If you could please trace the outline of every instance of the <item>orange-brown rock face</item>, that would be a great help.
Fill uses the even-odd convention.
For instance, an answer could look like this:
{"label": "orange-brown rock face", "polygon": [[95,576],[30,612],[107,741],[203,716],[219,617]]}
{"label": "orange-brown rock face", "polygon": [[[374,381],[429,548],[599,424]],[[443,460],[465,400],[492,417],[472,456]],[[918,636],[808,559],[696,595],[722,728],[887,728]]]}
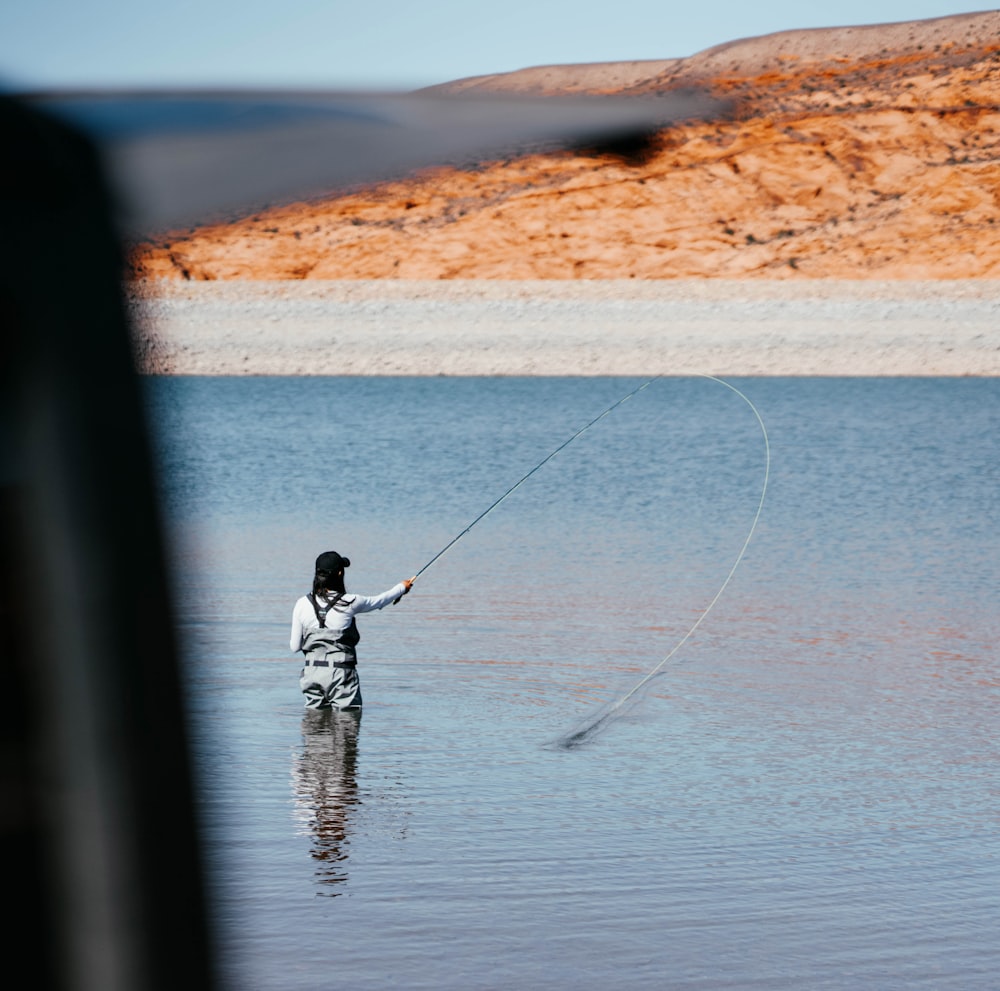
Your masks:
{"label": "orange-brown rock face", "polygon": [[1000,277],[1000,12],[900,25],[788,33],[726,45],[684,60],[609,66],[556,67],[451,83],[451,90],[654,93],[697,84],[736,103],[730,119],[676,126],[658,135],[648,156],[639,163],[562,153],[530,155],[462,170],[442,169],[319,202],[293,204],[233,223],[165,236],[136,248],[133,271],[141,277],[207,279],[587,279],[725,277],[914,279]]}

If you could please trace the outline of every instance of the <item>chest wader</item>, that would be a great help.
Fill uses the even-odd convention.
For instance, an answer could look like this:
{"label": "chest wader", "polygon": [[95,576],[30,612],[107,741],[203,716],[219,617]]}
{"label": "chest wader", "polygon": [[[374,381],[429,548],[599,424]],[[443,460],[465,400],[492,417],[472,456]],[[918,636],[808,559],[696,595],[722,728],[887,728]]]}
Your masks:
{"label": "chest wader", "polygon": [[305,656],[305,664],[300,675],[300,687],[305,697],[305,707],[318,709],[335,707],[339,709],[360,707],[362,703],[355,648],[361,638],[354,619],[346,630],[331,630],[326,627],[326,616],[340,599],[340,594],[331,602],[320,605],[313,594],[306,596],[312,605],[320,627],[306,634],[301,648]]}

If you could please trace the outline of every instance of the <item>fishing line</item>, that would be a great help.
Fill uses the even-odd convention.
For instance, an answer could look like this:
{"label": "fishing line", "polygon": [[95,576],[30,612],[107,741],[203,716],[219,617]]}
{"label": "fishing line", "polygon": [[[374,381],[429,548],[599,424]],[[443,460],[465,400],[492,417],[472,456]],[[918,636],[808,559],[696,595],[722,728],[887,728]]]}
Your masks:
{"label": "fishing line", "polygon": [[509,497],[518,488],[553,458],[580,436],[625,402],[648,387],[657,377],[648,380],[617,401],[579,429],[516,482],[451,540],[415,573],[414,581],[440,558],[475,526]]}
{"label": "fishing line", "polygon": [[[694,374],[724,386],[734,393],[748,405],[760,426],[765,448],[765,469],[760,498],[749,530],[741,548],[728,574],[719,589],[695,622],[667,655],[625,695],[591,715],[573,730],[553,741],[552,745],[565,749],[572,749],[585,743],[606,727],[618,711],[658,674],[695,632],[721,597],[734,575],[745,554],[757,526],[763,507],[769,479],[770,465],[770,447],[766,428],[758,410],[747,396],[734,386],[722,379],[703,373]],[[628,400],[644,390],[660,377],[654,376],[625,395],[584,425],[533,467],[446,544],[415,573],[414,580],[418,578],[479,523],[505,501],[510,495],[576,439]]]}
{"label": "fishing line", "polygon": [[573,749],[587,742],[604,729],[624,705],[657,675],[691,637],[718,601],[731,580],[744,556],[755,530],[761,514],[768,485],[770,466],[770,450],[767,432],[761,416],[752,402],[739,390],[726,381],[706,374],[700,376],[725,386],[746,402],[754,414],[762,432],[765,451],[765,464],[764,477],[759,501],[749,530],[741,548],[728,574],[718,591],[691,627],[664,658],[630,690],[618,700],[602,707],[582,722],[576,728],[553,741],[552,745],[564,749]]}

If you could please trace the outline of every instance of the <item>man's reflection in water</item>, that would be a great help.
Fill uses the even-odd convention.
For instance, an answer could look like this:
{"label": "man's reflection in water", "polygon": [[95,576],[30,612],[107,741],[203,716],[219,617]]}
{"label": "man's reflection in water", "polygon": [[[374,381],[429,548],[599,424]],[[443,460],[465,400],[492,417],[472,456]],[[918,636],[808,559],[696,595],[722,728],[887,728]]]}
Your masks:
{"label": "man's reflection in water", "polygon": [[[302,722],[303,749],[294,761],[292,771],[297,807],[302,824],[308,828],[313,840],[311,852],[316,862],[316,877],[322,885],[339,886],[347,880],[348,824],[352,808],[358,804],[356,779],[357,741],[361,718],[361,709],[344,710],[306,710]],[[323,893],[335,896],[340,891],[330,890]]]}

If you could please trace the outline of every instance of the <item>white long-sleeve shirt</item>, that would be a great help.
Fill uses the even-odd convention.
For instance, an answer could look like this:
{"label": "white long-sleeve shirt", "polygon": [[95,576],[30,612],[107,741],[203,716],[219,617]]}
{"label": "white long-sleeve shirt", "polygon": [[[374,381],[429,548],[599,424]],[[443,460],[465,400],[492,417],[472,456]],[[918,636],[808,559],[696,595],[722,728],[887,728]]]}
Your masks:
{"label": "white long-sleeve shirt", "polygon": [[[366,596],[347,592],[325,616],[325,625],[327,629],[335,631],[346,630],[350,625],[353,618],[358,614],[381,609],[406,593],[406,585],[401,582],[377,596]],[[301,649],[306,635],[313,630],[319,629],[320,625],[312,605],[307,596],[302,596],[295,604],[293,611],[290,639],[290,648],[294,653]]]}

